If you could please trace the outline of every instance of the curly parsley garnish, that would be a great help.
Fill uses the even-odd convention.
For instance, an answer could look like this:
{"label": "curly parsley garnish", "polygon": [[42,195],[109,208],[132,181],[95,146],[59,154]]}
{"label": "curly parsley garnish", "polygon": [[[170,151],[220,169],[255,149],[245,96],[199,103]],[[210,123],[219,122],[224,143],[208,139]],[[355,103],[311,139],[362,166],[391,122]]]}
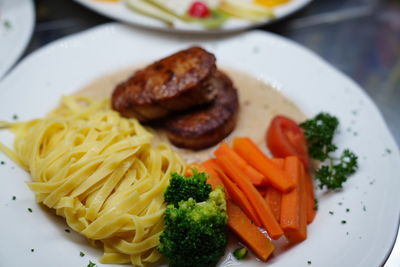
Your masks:
{"label": "curly parsley garnish", "polygon": [[303,128],[305,137],[307,141],[309,153],[312,158],[318,160],[324,164],[316,171],[315,177],[319,182],[319,186],[322,190],[323,186],[329,189],[338,189],[342,188],[343,183],[347,180],[350,175],[354,174],[358,167],[357,156],[348,149],[345,149],[339,158],[332,157],[332,153],[337,150],[337,146],[333,142],[334,135],[339,123],[337,118],[327,113],[319,113],[315,117],[300,124],[300,127]]}

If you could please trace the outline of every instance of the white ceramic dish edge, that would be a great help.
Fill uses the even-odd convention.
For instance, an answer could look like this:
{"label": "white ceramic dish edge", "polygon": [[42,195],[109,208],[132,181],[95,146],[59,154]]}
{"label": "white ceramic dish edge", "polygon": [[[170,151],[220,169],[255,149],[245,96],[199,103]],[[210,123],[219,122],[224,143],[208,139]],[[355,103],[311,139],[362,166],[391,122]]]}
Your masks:
{"label": "white ceramic dish edge", "polygon": [[[239,37],[235,36],[221,41],[222,43],[226,41],[228,42],[236,38],[257,38],[260,40],[265,39],[265,36],[273,37],[273,39],[280,40],[276,45],[283,46],[289,46],[297,52],[303,54],[307,57],[311,57],[317,60],[321,68],[326,70],[334,76],[339,77],[351,87],[358,89],[354,92],[362,97],[360,99],[373,109],[373,114],[370,120],[378,121],[378,125],[374,125],[386,133],[382,135],[385,142],[385,146],[389,147],[393,150],[391,156],[396,158],[393,160],[399,162],[400,159],[397,147],[384,122],[382,116],[379,111],[373,103],[362,90],[351,80],[333,68],[310,51],[301,47],[294,43],[273,34],[261,32],[251,32]],[[108,24],[110,25],[101,26],[91,30],[55,42],[44,47],[34,54],[29,56],[16,67],[3,81],[0,85],[0,89],[7,89],[9,82],[15,81],[17,76],[13,77],[29,65],[33,61],[42,54],[48,53],[52,49],[56,49],[61,46],[66,47],[75,45],[79,48],[79,43],[88,39],[93,38],[100,32],[132,31],[132,29],[116,24]],[[397,232],[397,225],[384,226],[389,227],[393,233],[390,238],[390,243],[387,239],[384,244],[378,243],[372,243],[369,250],[365,252],[365,256],[364,260],[359,262],[358,266],[378,266],[382,264],[389,254]],[[400,207],[396,206],[389,214],[398,221],[400,212]],[[385,253],[381,253],[381,257],[373,257],[380,245],[385,246]],[[212,50],[220,44],[209,42],[205,46]],[[310,108],[304,105],[299,101],[300,106],[304,109],[307,114],[312,113]],[[189,41],[181,40],[186,47],[190,43],[195,43],[199,41]],[[0,96],[6,96],[8,90],[0,90]],[[399,178],[396,183],[391,185],[391,189],[399,186]],[[298,95],[295,94],[290,97],[296,102]],[[48,110],[49,106],[45,106],[39,113]],[[380,211],[382,212],[390,207],[385,207]],[[113,63],[111,63],[109,68],[113,68]],[[138,35],[147,33],[137,32]],[[86,83],[82,79],[79,83]],[[76,90],[76,88],[71,88],[67,90]],[[383,197],[387,195],[382,191]],[[95,77],[87,77],[89,80]],[[7,98],[0,97],[1,100]],[[311,229],[315,226],[311,224]],[[152,37],[156,39],[160,37]],[[54,98],[51,95],[50,99]],[[274,81],[274,79],[268,81]]]}

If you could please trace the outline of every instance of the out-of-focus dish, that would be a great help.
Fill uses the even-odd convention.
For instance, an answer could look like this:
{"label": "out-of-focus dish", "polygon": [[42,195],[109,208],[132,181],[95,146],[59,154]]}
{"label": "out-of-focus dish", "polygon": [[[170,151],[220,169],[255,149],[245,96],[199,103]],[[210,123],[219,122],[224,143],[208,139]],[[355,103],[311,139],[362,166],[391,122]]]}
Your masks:
{"label": "out-of-focus dish", "polygon": [[8,71],[19,58],[28,44],[33,31],[35,18],[34,9],[32,0],[4,0],[0,2],[0,80],[7,71]]}
{"label": "out-of-focus dish", "polygon": [[220,32],[224,32],[237,31],[266,24],[289,15],[307,5],[312,0],[201,0],[198,1],[192,0],[179,1],[175,0],[164,1],[154,0],[122,0],[118,1],[110,0],[74,0],[81,4],[99,13],[121,21],[145,27],[168,31],[179,31],[195,33]]}
{"label": "out-of-focus dish", "polygon": [[[319,214],[310,228],[310,237],[306,242],[276,255],[269,263],[273,266],[287,266],[310,265],[339,266],[343,265],[360,266],[370,265],[379,266],[387,255],[394,239],[399,208],[392,203],[398,203],[397,189],[399,181],[390,170],[400,161],[396,147],[379,114],[370,101],[356,85],[310,53],[292,43],[270,34],[253,32],[241,36],[224,39],[212,43],[199,39],[194,42],[215,54],[220,65],[238,69],[274,85],[294,102],[307,114],[313,114],[323,110],[337,114],[343,126],[341,130],[349,131],[345,138],[338,137],[338,146],[351,146],[360,157],[362,169],[347,182],[345,190],[332,195],[319,195]],[[0,108],[2,118],[24,120],[42,116],[53,108],[61,95],[70,94],[96,78],[136,63],[150,62],[193,44],[193,41],[171,38],[163,42],[161,51],[159,43],[164,36],[150,36],[143,32],[116,25],[108,25],[53,44],[51,49],[43,49],[25,61],[1,83],[0,98],[8,100]],[[98,252],[89,247],[65,227],[62,222],[51,216],[46,217],[39,207],[33,205],[33,197],[21,181],[30,178],[4,157],[1,172],[3,177],[11,177],[0,186],[2,198],[1,225],[4,229],[11,224],[17,226],[6,231],[1,242],[7,242],[8,246],[1,246],[6,266],[18,266],[32,262],[37,265],[48,265],[57,260],[59,266],[85,264],[98,258]],[[13,135],[1,132],[0,139],[10,146]],[[57,69],[44,70],[34,65],[54,66],[54,62],[62,62]],[[232,264],[235,260],[227,252],[221,266]],[[259,262],[253,260],[240,262],[245,266],[264,266]],[[35,226],[34,231],[23,226],[29,218]],[[30,75],[33,68],[35,79],[20,79],[21,75]],[[100,53],[91,49],[94,43],[99,44]],[[343,255],[343,249],[346,245],[351,253]],[[83,57],[82,64],[76,65],[76,60]],[[61,256],[56,253],[60,247],[63,251]],[[149,54],[140,53],[145,47]],[[116,44],[119,48],[118,53],[113,49]],[[389,200],[392,207],[386,207]],[[21,88],[33,88],[28,91]],[[80,252],[86,254],[80,258]],[[383,191],[386,198],[381,198]]]}

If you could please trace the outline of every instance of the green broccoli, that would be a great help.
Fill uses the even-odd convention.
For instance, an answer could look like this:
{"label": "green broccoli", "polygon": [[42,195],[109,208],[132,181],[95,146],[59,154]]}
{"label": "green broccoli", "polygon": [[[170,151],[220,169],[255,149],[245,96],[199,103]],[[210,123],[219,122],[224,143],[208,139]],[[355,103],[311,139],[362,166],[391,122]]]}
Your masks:
{"label": "green broccoli", "polygon": [[[227,241],[226,232],[226,226],[227,220],[225,194],[222,188],[219,187],[209,193],[205,200],[198,202],[192,197],[179,201],[177,205],[169,201],[164,218],[164,230],[160,237],[160,243],[158,247],[159,252],[168,258],[170,266],[175,267],[202,267],[215,266],[220,258],[224,253]],[[206,181],[202,178],[203,183],[196,183],[200,191],[205,191],[203,185]],[[200,177],[198,173],[193,177],[184,179],[193,179],[196,177]],[[189,193],[181,195],[186,198],[191,195]],[[195,187],[192,186],[194,195],[197,195]],[[172,193],[167,189],[166,193]],[[173,177],[178,177],[178,175],[173,175]],[[171,201],[176,201],[176,197]]]}
{"label": "green broccoli", "polygon": [[212,189],[210,185],[205,183],[208,177],[208,173],[200,173],[194,168],[192,177],[184,177],[176,173],[172,173],[171,176],[170,184],[164,194],[164,198],[167,203],[177,205],[180,201],[185,200],[192,198],[196,201],[199,202],[207,200],[210,193]]}

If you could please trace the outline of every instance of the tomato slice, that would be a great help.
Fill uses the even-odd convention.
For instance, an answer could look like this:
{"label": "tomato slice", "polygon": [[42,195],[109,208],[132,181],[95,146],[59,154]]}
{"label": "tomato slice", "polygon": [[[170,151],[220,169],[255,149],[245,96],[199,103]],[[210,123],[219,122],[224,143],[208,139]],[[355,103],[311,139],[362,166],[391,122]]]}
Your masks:
{"label": "tomato slice", "polygon": [[307,145],[304,135],[303,130],[298,126],[296,122],[291,119],[281,115],[276,115],[278,116],[274,117],[267,131],[266,138],[266,142],[269,149],[274,157],[278,157],[297,156],[302,162],[307,169],[309,165],[309,159]]}

